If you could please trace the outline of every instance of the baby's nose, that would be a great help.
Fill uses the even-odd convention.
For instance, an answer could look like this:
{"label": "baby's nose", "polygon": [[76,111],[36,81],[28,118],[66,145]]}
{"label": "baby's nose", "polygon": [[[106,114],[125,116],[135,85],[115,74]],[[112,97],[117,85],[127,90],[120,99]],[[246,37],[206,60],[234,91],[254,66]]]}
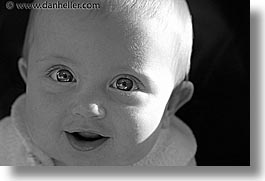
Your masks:
{"label": "baby's nose", "polygon": [[104,108],[96,104],[90,104],[86,107],[82,106],[84,105],[79,105],[73,108],[73,113],[74,115],[78,115],[88,118],[95,118],[99,119],[104,118],[106,113],[105,112]]}

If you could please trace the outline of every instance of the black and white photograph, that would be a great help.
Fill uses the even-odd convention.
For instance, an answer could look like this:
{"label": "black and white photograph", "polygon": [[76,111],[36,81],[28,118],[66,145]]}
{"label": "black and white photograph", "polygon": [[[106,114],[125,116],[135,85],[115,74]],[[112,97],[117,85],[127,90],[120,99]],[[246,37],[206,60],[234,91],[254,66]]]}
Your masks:
{"label": "black and white photograph", "polygon": [[249,34],[250,18],[256,23],[257,16],[249,17],[249,1],[205,0],[1,0],[0,9],[0,153],[0,166],[7,166],[183,166],[187,167],[210,166],[251,166],[250,153],[250,123],[250,104],[250,38]]}

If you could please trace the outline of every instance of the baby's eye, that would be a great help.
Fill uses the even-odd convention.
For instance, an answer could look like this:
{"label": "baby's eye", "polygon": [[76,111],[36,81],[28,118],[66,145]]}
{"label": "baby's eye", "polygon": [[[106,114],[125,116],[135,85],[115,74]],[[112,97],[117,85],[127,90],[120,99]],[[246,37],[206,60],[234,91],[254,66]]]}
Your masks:
{"label": "baby's eye", "polygon": [[122,91],[134,91],[139,89],[139,84],[136,79],[131,76],[127,75],[126,76],[117,78],[111,85],[111,87]]}
{"label": "baby's eye", "polygon": [[132,90],[134,84],[133,81],[127,78],[120,78],[116,81],[116,85],[117,89],[121,90],[128,91]]}
{"label": "baby's eye", "polygon": [[50,77],[54,80],[60,82],[76,82],[76,80],[73,75],[69,70],[65,69],[58,69],[60,68],[53,70],[53,72],[51,72]]}

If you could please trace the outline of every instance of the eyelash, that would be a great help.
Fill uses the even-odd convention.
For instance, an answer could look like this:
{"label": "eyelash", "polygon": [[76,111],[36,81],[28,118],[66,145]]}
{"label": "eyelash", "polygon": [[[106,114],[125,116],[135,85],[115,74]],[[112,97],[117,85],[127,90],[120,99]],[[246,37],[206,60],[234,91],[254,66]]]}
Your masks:
{"label": "eyelash", "polygon": [[[137,91],[143,89],[143,85],[140,80],[133,76],[128,74],[123,74],[125,75],[120,75],[114,78],[114,81],[111,82],[110,87],[118,90],[119,91],[126,92],[130,92]],[[54,81],[60,83],[71,83],[76,82],[76,79],[74,75],[71,70],[67,67],[63,65],[57,65],[50,68],[47,73],[47,76]],[[59,71],[60,70],[66,70],[70,72],[73,77],[73,81],[69,82],[65,81],[59,81],[53,78],[52,77],[52,76],[55,71]],[[117,81],[121,79],[127,80],[131,80],[133,84],[132,86],[132,90],[122,90],[117,87]]]}
{"label": "eyelash", "polygon": [[[117,91],[128,92],[137,91],[143,89],[143,85],[140,80],[139,80],[135,77],[131,75],[126,74],[124,75],[120,75],[114,78],[115,79],[111,82],[110,87],[119,90]],[[127,79],[132,81],[133,82],[133,86],[132,89],[134,90],[121,90],[117,88],[117,85],[115,85],[119,79]]]}
{"label": "eyelash", "polygon": [[[67,67],[63,65],[57,65],[52,67],[48,70],[48,71],[46,75],[51,79],[54,81],[55,81],[59,83],[69,83],[76,82],[76,78],[75,77],[71,70]],[[73,81],[69,82],[61,82],[52,78],[52,76],[55,71],[59,71],[60,70],[65,70],[69,71],[73,78]]]}

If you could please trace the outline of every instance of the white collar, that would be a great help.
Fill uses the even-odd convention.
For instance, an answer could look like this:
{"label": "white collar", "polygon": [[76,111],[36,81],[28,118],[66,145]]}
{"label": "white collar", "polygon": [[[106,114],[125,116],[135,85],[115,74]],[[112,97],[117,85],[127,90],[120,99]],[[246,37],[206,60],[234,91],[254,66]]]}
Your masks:
{"label": "white collar", "polygon": [[[194,137],[190,129],[181,121],[175,117],[171,119],[172,124],[169,128],[161,130],[159,137],[156,143],[150,152],[142,159],[132,166],[182,166],[187,165],[189,161],[193,158],[196,151],[196,142]],[[49,166],[54,165],[53,160],[40,150],[32,141],[27,131],[25,124],[24,125],[25,94],[19,96],[13,105],[11,113],[12,120],[16,130],[21,138],[24,145],[27,151],[27,155],[28,159],[32,165],[38,165]]]}

